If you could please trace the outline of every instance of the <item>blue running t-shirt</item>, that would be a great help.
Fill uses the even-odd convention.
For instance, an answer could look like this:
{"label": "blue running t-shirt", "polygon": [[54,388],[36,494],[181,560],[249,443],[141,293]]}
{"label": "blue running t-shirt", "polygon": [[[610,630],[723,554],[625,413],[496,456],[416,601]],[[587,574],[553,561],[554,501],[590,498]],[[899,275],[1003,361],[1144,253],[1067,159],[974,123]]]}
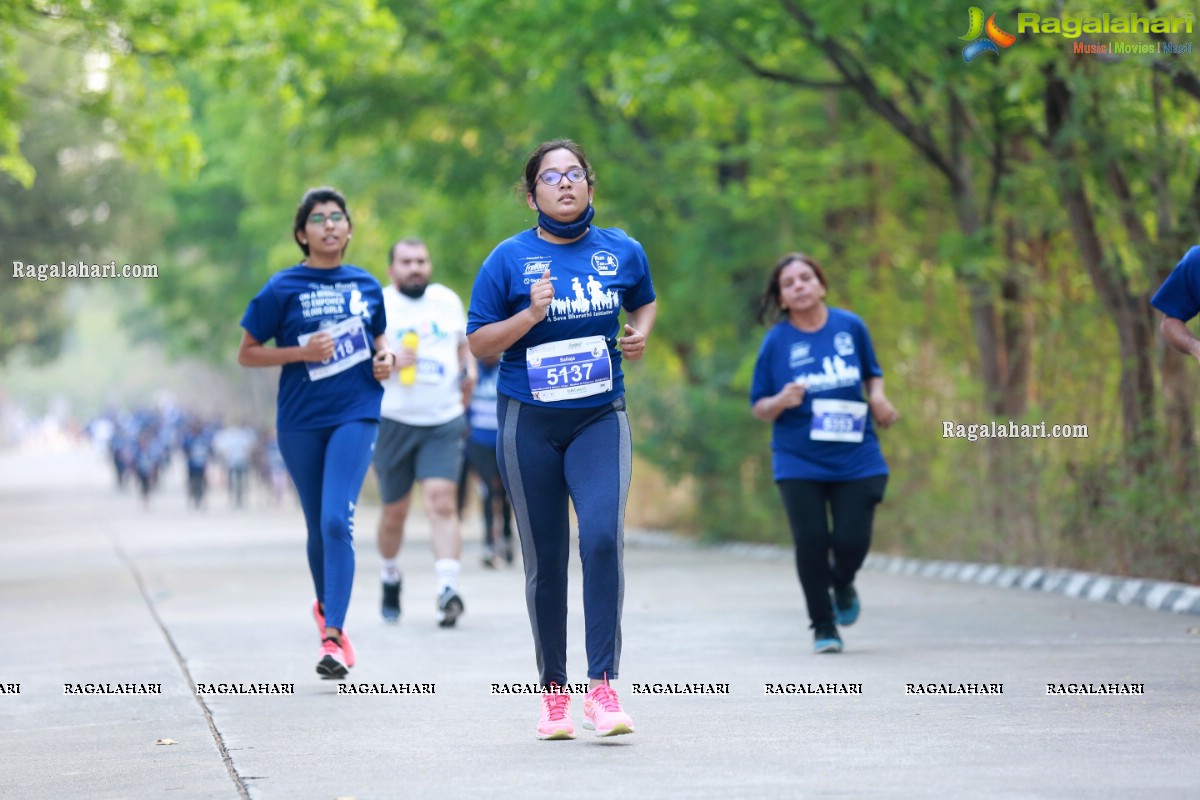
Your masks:
{"label": "blue running t-shirt", "polygon": [[[315,269],[300,264],[277,272],[250,302],[240,324],[256,341],[265,344],[274,338],[277,347],[298,346],[300,336],[329,328],[353,316],[361,317],[368,342],[373,351],[375,337],[387,329],[381,286],[373,276],[356,266],[342,265],[333,269]],[[310,366],[300,361],[283,365],[280,377],[276,423],[278,430],[288,431],[324,428],[356,420],[379,420],[383,387],[373,376],[371,360],[367,359],[345,369],[314,380],[310,376]]]}
{"label": "blue running t-shirt", "polygon": [[1200,246],[1192,246],[1172,271],[1150,301],[1151,305],[1168,316],[1187,323],[1200,312]]}
{"label": "blue running t-shirt", "polygon": [[498,429],[497,390],[500,366],[498,361],[490,366],[481,360],[477,360],[477,381],[472,392],[468,412],[468,439],[477,444],[494,448],[497,442]]}
{"label": "blue running t-shirt", "polygon": [[[785,318],[767,332],[756,362],[751,390],[751,404],[780,392],[787,383],[800,379],[808,386],[800,406],[786,410],[774,421],[772,441],[774,476],[776,480],[801,479],[824,481],[856,480],[888,473],[869,411],[864,409],[860,441],[849,441],[851,434],[834,441],[819,437],[838,437],[822,430],[819,419],[814,425],[814,401],[848,401],[854,404],[864,404],[864,383],[869,377],[883,377],[866,325],[857,315],[843,309],[829,308],[826,324],[817,332],[801,332]],[[847,413],[840,421],[849,421],[851,415]]]}
{"label": "blue running t-shirt", "polygon": [[[545,242],[536,235],[536,229],[528,229],[500,243],[483,263],[474,283],[468,315],[467,334],[485,325],[502,321],[529,307],[530,286],[549,269],[556,294],[544,318],[504,352],[501,364],[498,393],[522,402],[554,407],[587,408],[607,404],[624,393],[621,355],[615,339],[621,334],[619,315],[622,308],[630,312],[656,300],[647,260],[642,245],[619,229],[593,227],[577,241],[563,245]],[[612,390],[586,396],[543,402],[532,397],[526,350],[540,345],[591,336],[604,336],[612,364]]]}

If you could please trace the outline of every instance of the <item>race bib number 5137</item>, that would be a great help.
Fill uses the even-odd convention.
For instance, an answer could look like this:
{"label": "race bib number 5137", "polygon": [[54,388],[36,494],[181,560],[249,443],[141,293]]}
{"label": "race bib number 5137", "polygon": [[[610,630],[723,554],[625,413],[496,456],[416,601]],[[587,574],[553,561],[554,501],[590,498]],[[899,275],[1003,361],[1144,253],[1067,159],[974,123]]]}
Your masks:
{"label": "race bib number 5137", "polygon": [[612,391],[612,367],[607,342],[603,336],[593,336],[548,343],[527,350],[527,367],[531,394],[536,401],[553,402],[571,398],[577,398]]}

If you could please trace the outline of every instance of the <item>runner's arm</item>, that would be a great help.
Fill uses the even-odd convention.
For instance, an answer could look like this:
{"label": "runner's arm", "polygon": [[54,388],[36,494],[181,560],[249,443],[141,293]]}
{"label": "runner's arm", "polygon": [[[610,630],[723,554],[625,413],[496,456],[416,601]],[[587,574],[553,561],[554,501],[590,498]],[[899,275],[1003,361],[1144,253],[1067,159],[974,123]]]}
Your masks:
{"label": "runner's arm", "polygon": [[884,379],[880,377],[870,377],[866,382],[868,397],[868,404],[877,424],[884,428],[889,427],[898,420],[900,415],[884,394]]}
{"label": "runner's arm", "polygon": [[1195,337],[1187,327],[1186,323],[1180,319],[1164,315],[1160,325],[1160,329],[1165,340],[1176,350],[1187,355],[1200,359],[1200,340]]}
{"label": "runner's arm", "polygon": [[461,376],[460,385],[462,393],[464,408],[469,406],[472,393],[477,381],[477,372],[475,359],[471,352],[468,340],[464,337],[458,348],[458,356]]}
{"label": "runner's arm", "polygon": [[267,347],[243,330],[243,336],[239,346],[237,358],[239,365],[246,367],[269,367],[304,361],[320,362],[333,355],[333,338],[327,333],[317,333],[302,346],[280,347]]}
{"label": "runner's arm", "polygon": [[376,336],[374,340],[375,352],[373,359],[373,369],[375,376],[378,380],[386,380],[397,368],[397,355],[390,350],[386,333]]}
{"label": "runner's arm", "polygon": [[550,269],[546,268],[541,277],[530,286],[530,305],[514,314],[506,319],[481,326],[467,336],[470,351],[475,357],[482,358],[502,353],[545,318],[548,309],[555,295]]}
{"label": "runner's arm", "polygon": [[790,380],[778,394],[760,398],[752,407],[752,413],[758,419],[765,422],[773,422],[786,410],[797,407],[802,403],[806,390],[806,385]]}
{"label": "runner's arm", "polygon": [[477,358],[500,354],[522,337],[539,321],[527,307],[507,319],[482,326],[467,336],[470,352]]}
{"label": "runner's arm", "polygon": [[624,328],[626,335],[617,339],[621,348],[623,357],[632,360],[638,360],[643,356],[647,339],[655,324],[657,307],[655,300],[627,313],[627,322]]}

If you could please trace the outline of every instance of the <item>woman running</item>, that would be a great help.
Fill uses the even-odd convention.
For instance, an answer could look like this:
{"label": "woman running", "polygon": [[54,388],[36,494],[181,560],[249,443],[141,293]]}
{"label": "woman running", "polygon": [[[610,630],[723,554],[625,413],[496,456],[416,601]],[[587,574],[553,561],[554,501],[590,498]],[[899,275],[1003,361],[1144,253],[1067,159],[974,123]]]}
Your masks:
{"label": "woman running", "polygon": [[[380,283],[364,270],[341,262],[353,231],[344,196],[331,188],[308,190],[294,216],[294,239],[306,257],[299,263],[274,274],[250,302],[241,323],[244,330],[237,361],[245,367],[281,366],[276,423],[279,449],[296,486],[307,524],[307,555],[316,593],[313,612],[321,639],[317,673],[326,678],[343,678],[355,662],[355,652],[344,629],[355,566],[352,537],[356,502],[370,461],[379,423],[382,386],[396,360],[386,346],[386,322]],[[264,346],[274,338],[276,347]]]}
{"label": "woman running", "polygon": [[[538,225],[501,242],[485,260],[475,281],[468,317],[468,343],[477,358],[503,353],[499,379],[497,460],[516,516],[526,577],[526,596],[543,692],[537,735],[543,739],[574,739],[566,670],[567,574],[570,539],[568,501],[576,508],[582,569],[589,689],[583,703],[584,727],[605,736],[632,733],[634,725],[609,684],[618,674],[621,645],[620,623],[624,588],[622,561],[624,513],[631,475],[632,448],[620,362],[641,359],[656,316],[655,294],[642,245],[618,229],[593,227],[593,173],[581,147],[568,139],[539,144],[526,162],[521,189],[530,208],[538,212]],[[619,318],[622,307],[627,313],[623,334]]]}
{"label": "woman running", "polygon": [[773,473],[790,523],[798,574],[805,596],[817,653],[840,652],[843,645],[836,625],[850,626],[857,620],[861,607],[853,581],[869,550],[875,508],[884,496],[888,472],[871,419],[886,428],[900,417],[884,393],[883,377],[866,325],[854,313],[825,305],[828,283],[820,264],[804,254],[790,253],[777,262],[759,302],[759,323],[775,322],[765,336],[756,363],[750,397],[755,417],[772,424]]}

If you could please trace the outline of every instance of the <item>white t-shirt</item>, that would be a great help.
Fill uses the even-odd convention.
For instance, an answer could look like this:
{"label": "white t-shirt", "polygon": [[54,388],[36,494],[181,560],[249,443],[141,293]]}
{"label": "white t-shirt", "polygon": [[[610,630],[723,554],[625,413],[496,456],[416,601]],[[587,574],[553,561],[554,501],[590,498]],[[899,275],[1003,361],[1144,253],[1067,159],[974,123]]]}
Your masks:
{"label": "white t-shirt", "polygon": [[450,422],[464,413],[462,393],[459,381],[460,367],[458,351],[466,336],[466,318],[462,302],[452,290],[441,284],[430,284],[421,298],[413,299],[402,294],[392,285],[382,289],[387,320],[386,334],[390,348],[398,352],[401,348],[401,338],[407,331],[415,331],[419,335],[417,374],[416,383],[403,386],[397,373],[385,381],[381,410],[382,416],[408,425],[433,426]]}

